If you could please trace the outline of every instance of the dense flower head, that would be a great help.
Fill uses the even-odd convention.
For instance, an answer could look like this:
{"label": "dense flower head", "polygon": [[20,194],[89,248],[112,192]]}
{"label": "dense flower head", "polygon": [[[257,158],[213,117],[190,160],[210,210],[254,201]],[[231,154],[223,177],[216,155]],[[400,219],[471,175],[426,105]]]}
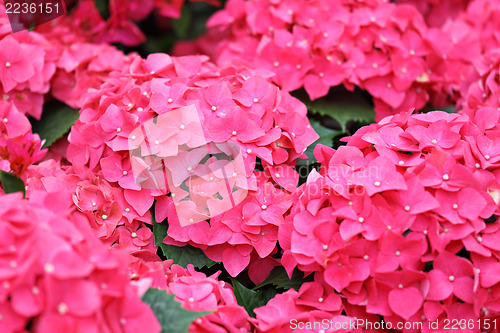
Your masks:
{"label": "dense flower head", "polygon": [[48,149],[41,149],[42,143],[38,135],[29,132],[24,135],[16,137],[0,137],[0,170],[10,173],[20,178],[26,179],[25,173],[29,166],[40,161],[44,156]]}
{"label": "dense flower head", "polygon": [[397,0],[394,2],[401,4],[410,4],[416,7],[423,15],[427,24],[433,27],[441,27],[446,21],[454,19],[462,13],[473,0],[442,0],[438,1],[432,0]]}
{"label": "dense flower head", "polygon": [[[23,31],[16,34],[0,34],[0,64],[0,73],[1,91],[3,103],[12,105],[13,108],[22,113],[27,113],[36,118],[40,118],[42,107],[44,101],[43,97],[50,89],[50,81],[55,71],[57,58],[53,51],[52,46],[44,37],[39,34],[32,32]],[[8,22],[1,22],[0,24],[4,24],[8,26]],[[6,115],[1,119],[8,118]]]}
{"label": "dense flower head", "polygon": [[355,324],[356,320],[354,317],[348,317],[341,314],[342,304],[340,296],[333,292],[329,292],[316,282],[310,282],[302,285],[299,291],[291,289],[284,293],[277,295],[264,306],[254,310],[257,316],[258,326],[260,332],[293,332],[298,329],[302,332],[363,332],[362,328]]}
{"label": "dense flower head", "polygon": [[190,326],[188,331],[192,333],[233,332],[255,332],[256,320],[250,317],[243,307],[238,305],[231,286],[226,282],[218,279],[220,271],[208,276],[198,271],[190,264],[185,268],[175,264],[172,265],[172,260],[163,261],[147,252],[136,253],[131,257],[129,269],[131,279],[140,284],[144,284],[153,288],[158,288],[175,295],[175,299],[187,310],[209,312],[208,314],[196,319]]}
{"label": "dense flower head", "polygon": [[181,54],[199,51],[208,54],[220,64],[244,64],[258,68],[265,68],[275,73],[273,79],[283,90],[290,91],[304,87],[312,100],[326,95],[330,87],[343,84],[350,90],[356,85],[368,91],[373,97],[378,119],[386,115],[413,108],[420,109],[429,101],[437,105],[449,104],[461,81],[460,75],[466,65],[466,57],[476,53],[474,47],[468,49],[467,54],[457,55],[458,47],[454,47],[454,42],[463,49],[467,43],[452,36],[451,31],[460,27],[451,26],[445,31],[427,26],[422,16],[414,6],[402,4],[398,5],[384,1],[363,2],[343,1],[287,1],[271,2],[263,0],[247,1],[233,0],[227,2],[225,8],[215,14],[208,22],[209,32],[195,43],[179,43],[176,51]]}
{"label": "dense flower head", "polygon": [[191,333],[214,332],[255,332],[256,320],[250,317],[243,307],[237,304],[232,288],[227,282],[217,280],[220,271],[208,277],[204,274],[196,271],[192,265],[188,265],[186,269],[176,265],[173,265],[167,274],[167,291],[176,295],[176,299],[181,302],[183,307],[189,310],[196,311],[211,311],[211,314],[196,319],[191,325],[188,331]]}
{"label": "dense flower head", "polygon": [[[103,194],[98,196],[102,202],[94,202],[94,207],[80,205],[80,191],[99,193],[98,189],[77,186],[76,202],[81,210],[90,210],[106,237],[115,237],[113,230],[127,219],[121,218],[125,211],[140,221],[147,221],[150,208],[156,198],[157,221],[169,218],[169,240],[177,244],[188,242],[205,250],[213,258],[218,249],[227,247],[221,260],[231,268],[231,274],[236,275],[249,264],[251,252],[255,248],[261,259],[267,257],[276,247],[277,229],[289,207],[286,199],[298,183],[298,173],[292,169],[297,158],[305,156],[303,151],[318,137],[307,120],[305,106],[287,93],[280,90],[266,79],[268,73],[233,67],[217,68],[203,57],[196,56],[172,58],[164,54],[152,54],[146,60],[135,56],[126,75],[115,71],[99,89],[88,93],[78,119],[69,136],[68,158],[76,172],[84,179],[90,175],[97,181],[113,188],[114,200]],[[264,172],[254,172],[257,157],[261,160]],[[136,226],[130,226],[123,234],[138,234]],[[217,239],[212,239],[198,228],[210,230]],[[226,231],[219,235],[216,230],[218,223]],[[224,211],[233,215],[222,218]],[[181,235],[193,234],[194,239]],[[191,228],[183,227],[198,222]],[[203,222],[211,217],[211,223]],[[235,244],[242,245],[237,251]],[[90,187],[98,185],[89,182]]]}
{"label": "dense flower head", "polygon": [[[174,212],[175,206],[172,199],[167,198],[166,203],[169,207],[168,234],[164,241],[167,244],[181,246],[188,244],[203,249],[206,255],[212,260],[223,263],[225,268],[234,277],[250,265],[250,278],[256,283],[262,282],[276,265],[266,257],[276,252],[276,242],[278,238],[278,229],[280,224],[284,222],[284,217],[291,205],[290,195],[274,186],[270,181],[268,176],[259,174],[259,180],[257,184],[258,191],[252,191],[240,204],[224,213],[214,217],[208,222],[202,222],[186,226],[181,226]],[[256,265],[250,264],[255,261]]]}
{"label": "dense flower head", "polygon": [[30,197],[32,192],[42,191],[47,193],[64,192],[71,196],[73,201],[72,210],[80,213],[80,218],[85,221],[97,237],[104,243],[117,249],[121,249],[131,254],[140,253],[145,251],[157,258],[152,233],[145,223],[151,224],[151,216],[149,212],[139,215],[131,206],[127,205],[122,190],[112,185],[105,180],[95,176],[91,173],[79,173],[72,167],[62,165],[60,161],[49,159],[37,165],[33,165],[27,169],[27,197]]}
{"label": "dense flower head", "polygon": [[[449,20],[444,24],[443,29],[452,37],[454,42],[460,45],[461,41],[466,41],[472,48],[478,57],[490,51],[498,48],[499,39],[498,32],[500,27],[497,18],[500,13],[500,9],[497,2],[493,0],[475,0],[469,2],[468,6],[453,20]],[[475,58],[468,58],[469,62],[475,60]],[[472,51],[468,49],[467,53]],[[456,51],[460,51],[457,47]]]}
{"label": "dense flower head", "polygon": [[110,72],[123,69],[128,62],[130,58],[114,47],[106,44],[96,44],[86,43],[84,38],[78,36],[68,27],[50,24],[46,25],[39,31],[22,31],[12,34],[4,5],[0,4],[0,79],[0,93],[2,97],[0,101],[0,133],[5,133],[10,137],[22,136],[31,130],[26,114],[40,120],[44,103],[49,94],[61,101],[75,108],[80,108],[89,89],[99,87],[107,77]]}
{"label": "dense flower head", "polygon": [[153,236],[150,229],[145,225],[145,221],[151,222],[151,215],[138,216],[129,209],[121,210],[123,203],[123,191],[100,179],[82,180],[71,167],[61,167],[60,162],[48,160],[28,168],[27,197],[31,200],[40,196],[48,197],[72,195],[72,204],[66,204],[68,213],[78,221],[80,227],[93,237],[97,236],[101,242],[111,247],[112,251],[126,257],[121,264],[122,270],[126,273],[125,280],[132,281],[142,289],[149,287],[162,289],[169,293],[175,294],[177,299],[185,309],[193,311],[210,311],[210,314],[197,319],[190,327],[189,332],[215,332],[223,327],[229,330],[254,331],[255,322],[242,307],[237,304],[232,288],[228,283],[218,280],[219,272],[208,277],[204,274],[196,271],[192,265],[185,268],[172,264],[172,260],[162,261],[156,254],[156,248],[153,244]]}
{"label": "dense flower head", "polygon": [[[404,113],[385,118],[378,123],[362,128],[346,140],[348,144],[336,150],[319,145],[313,153],[321,164],[319,172],[314,170],[303,185],[292,195],[292,210],[279,229],[279,242],[284,251],[281,262],[290,275],[296,266],[307,274],[315,271],[315,280],[345,296],[344,303],[347,315],[354,315],[362,307],[364,313],[383,315],[386,321],[421,321],[423,317],[433,320],[446,317],[451,318],[459,302],[464,302],[473,318],[493,318],[499,314],[496,307],[491,308],[484,298],[479,300],[484,283],[489,286],[497,284],[496,280],[487,282],[481,273],[485,267],[491,269],[500,263],[500,255],[490,246],[495,227],[488,219],[498,216],[498,177],[493,139],[488,137],[498,130],[498,112],[494,122],[488,128],[472,123],[466,114],[449,114],[439,110],[425,114],[415,115]],[[413,301],[411,307],[406,303],[409,298]],[[448,307],[435,302],[445,302]]]}
{"label": "dense flower head", "polygon": [[79,42],[67,43],[69,44],[61,43],[57,49],[59,56],[57,64],[57,70],[52,79],[52,88],[51,92],[53,97],[74,108],[81,108],[89,90],[99,88],[108,77],[111,72],[125,70],[134,58],[126,55],[114,47],[107,44],[95,44]]}
{"label": "dense flower head", "polygon": [[448,67],[454,69],[440,73],[449,77],[452,90],[458,98],[457,109],[468,108],[476,109],[477,105],[495,107],[499,101],[489,94],[495,90],[495,78],[493,73],[497,70],[499,37],[498,32],[500,28],[497,18],[500,12],[497,1],[487,0],[451,0],[435,2],[431,1],[411,1],[403,0],[404,3],[413,3],[425,16],[428,24],[439,27],[440,33],[436,29],[434,38],[439,38],[441,52],[446,56]]}
{"label": "dense flower head", "polygon": [[[40,35],[50,42],[50,52],[55,58],[55,68],[51,80],[51,95],[57,99],[74,108],[81,108],[87,93],[89,89],[97,89],[107,78],[111,72],[127,69],[134,56],[128,56],[111,45],[104,43],[95,43],[81,31],[68,23],[80,24],[89,27],[85,19],[76,20],[72,15],[79,15],[76,13],[85,13],[93,17],[93,11],[87,6],[95,6],[94,1],[80,1],[75,13],[63,16],[47,24],[39,26],[36,30],[28,33]],[[99,17],[98,13],[91,21],[94,22],[95,17]]]}
{"label": "dense flower head", "polygon": [[150,308],[140,300],[137,288],[130,283],[127,271],[127,258],[117,253],[112,253],[93,236],[85,222],[77,215],[68,215],[67,210],[71,205],[65,192],[48,194],[44,192],[35,192],[28,202],[22,199],[21,193],[0,196],[0,222],[3,237],[1,267],[0,271],[1,289],[0,306],[2,314],[0,325],[2,332],[23,332],[29,324],[33,332],[103,331],[116,332],[160,332],[160,326]]}
{"label": "dense flower head", "polygon": [[461,93],[461,98],[458,103],[457,108],[468,114],[477,124],[485,129],[491,129],[496,122],[497,110],[500,106],[499,95],[499,88],[500,82],[499,78],[500,66],[500,53],[497,48],[486,53],[474,62],[474,70],[471,71],[467,79],[462,86]]}
{"label": "dense flower head", "polygon": [[51,87],[50,82],[56,70],[57,55],[54,51],[52,44],[41,35],[35,32],[22,31],[12,35],[8,19],[3,2],[0,6],[0,111],[0,136],[6,135],[11,138],[22,136],[29,132],[31,127],[26,115],[39,119],[41,115],[44,101],[44,95],[48,93]]}
{"label": "dense flower head", "polygon": [[[57,30],[67,30],[69,33],[67,38],[78,38],[79,40],[98,44],[104,43],[108,44],[115,43],[120,43],[127,46],[133,46],[141,44],[146,41],[146,37],[137,24],[151,15],[157,16],[157,19],[174,18],[179,18],[181,14],[181,9],[185,2],[184,0],[117,0],[104,3],[99,3],[93,0],[74,0],[74,5],[70,7],[71,10],[65,15],[51,22],[52,27],[42,25],[36,28],[38,30],[53,30],[55,25]],[[202,1],[218,6],[219,2],[216,0],[196,0]]]}
{"label": "dense flower head", "polygon": [[193,265],[188,265],[184,268],[176,264],[172,265],[172,260],[162,261],[149,255],[135,253],[131,258],[129,269],[131,279],[138,283],[161,289],[168,293],[174,294],[177,301],[187,310],[209,312],[208,314],[196,319],[190,326],[188,331],[192,333],[205,332],[224,332],[228,331],[255,332],[256,320],[250,317],[243,307],[237,304],[232,287],[226,282],[217,279],[221,271],[208,276],[194,269]]}

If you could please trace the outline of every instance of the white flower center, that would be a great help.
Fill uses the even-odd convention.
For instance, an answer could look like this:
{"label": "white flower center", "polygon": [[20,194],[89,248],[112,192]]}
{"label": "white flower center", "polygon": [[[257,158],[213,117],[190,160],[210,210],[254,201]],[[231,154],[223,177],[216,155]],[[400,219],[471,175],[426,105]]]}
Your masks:
{"label": "white flower center", "polygon": [[57,309],[58,309],[59,314],[63,315],[67,313],[68,309],[68,307],[65,303],[61,303],[59,304]]}

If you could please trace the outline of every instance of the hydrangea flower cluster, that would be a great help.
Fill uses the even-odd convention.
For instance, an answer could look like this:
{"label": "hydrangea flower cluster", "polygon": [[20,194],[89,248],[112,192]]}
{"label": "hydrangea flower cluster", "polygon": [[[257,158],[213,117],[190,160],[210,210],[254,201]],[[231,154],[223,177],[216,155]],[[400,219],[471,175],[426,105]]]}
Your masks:
{"label": "hydrangea flower cluster", "polygon": [[[269,273],[280,262],[268,256],[277,252],[276,244],[279,226],[284,222],[284,216],[292,204],[289,194],[278,188],[272,182],[269,177],[259,172],[257,186],[258,190],[251,193],[238,205],[224,213],[214,217],[208,222],[206,221],[186,226],[181,226],[178,220],[169,218],[169,225],[168,234],[164,241],[167,244],[181,246],[189,244],[202,249],[209,258],[217,262],[222,262],[230,275],[236,276],[247,267],[249,268],[249,275],[253,282],[257,284],[263,281]],[[175,216],[173,200],[167,199],[169,204],[168,217]]]}
{"label": "hydrangea flower cluster", "polygon": [[[497,18],[500,14],[500,9],[496,1],[488,0],[455,0],[435,2],[405,0],[397,2],[412,3],[426,16],[426,21],[429,25],[439,27],[440,35],[442,52],[446,55],[448,63],[452,58],[455,63],[453,69],[455,78],[451,87],[458,99],[456,109],[476,110],[478,105],[495,107],[498,103],[494,98],[486,100],[494,86],[485,82],[490,71],[494,73],[497,59],[498,47],[500,41],[498,33],[500,27]],[[447,41],[443,39],[443,35],[448,35]],[[444,73],[449,76],[451,70]]]}
{"label": "hydrangea flower cluster", "polygon": [[189,333],[230,332],[254,332],[257,320],[250,317],[243,307],[238,305],[231,286],[225,282],[216,280],[220,272],[208,277],[203,273],[195,271],[193,266],[189,264],[186,269],[176,265],[173,265],[167,274],[167,291],[176,294],[176,299],[181,302],[186,309],[194,311],[215,311],[215,312],[197,319],[192,323],[189,329]]}
{"label": "hydrangea flower cluster", "polygon": [[296,266],[306,273],[315,272],[315,280],[326,288],[332,288],[343,297],[342,301],[347,315],[362,318],[381,314],[386,322],[423,321],[458,317],[467,312],[467,318],[493,318],[499,315],[495,290],[499,287],[500,276],[495,272],[500,265],[498,253],[498,226],[495,222],[499,212],[499,181],[496,166],[498,161],[494,136],[498,130],[500,111],[496,111],[495,120],[486,128],[480,123],[474,125],[466,114],[448,114],[439,110],[425,114],[415,115],[404,113],[385,118],[381,122],[363,128],[347,139],[348,144],[336,150],[318,145],[314,153],[321,165],[320,172],[313,171],[306,182],[292,197],[293,204],[291,213],[279,229],[279,242],[284,251],[281,262],[290,274]]}
{"label": "hydrangea flower cluster", "polygon": [[[56,196],[73,194],[73,205],[66,204],[72,218],[93,237],[97,236],[103,242],[112,248],[113,252],[126,257],[126,261],[121,262],[121,267],[127,274],[126,278],[138,285],[140,290],[146,287],[159,288],[175,295],[185,309],[193,311],[209,311],[213,313],[199,318],[190,325],[189,332],[216,332],[223,327],[228,330],[253,331],[256,323],[241,306],[237,304],[232,288],[228,283],[217,280],[219,272],[208,277],[203,273],[195,271],[191,264],[185,269],[177,265],[172,265],[172,260],[162,261],[156,254],[156,249],[153,245],[151,230],[142,221],[127,218],[128,213],[120,214],[120,206],[113,198],[121,198],[120,205],[123,202],[122,190],[112,186],[104,180],[83,180],[73,172],[72,168],[64,170],[56,160],[48,160],[37,165],[31,166],[28,171],[28,179],[27,194],[29,198],[41,196],[51,198]],[[89,202],[95,202],[96,206],[88,208]],[[103,219],[103,212],[111,215]],[[111,214],[107,209],[111,206]]]}
{"label": "hydrangea flower cluster", "polygon": [[23,200],[20,193],[0,196],[0,222],[3,237],[0,276],[0,312],[1,316],[0,327],[2,332],[26,332],[28,325],[35,332],[75,332],[80,331],[139,332],[145,330],[149,332],[160,332],[161,328],[151,309],[140,300],[137,287],[130,283],[127,271],[127,258],[110,252],[90,231],[85,222],[76,215],[70,216],[65,212],[70,203],[65,193],[51,193],[38,192],[33,194],[29,201]]}
{"label": "hydrangea flower cluster", "polygon": [[11,174],[26,181],[27,177],[26,172],[29,166],[40,161],[45,155],[48,149],[41,149],[42,143],[38,135],[27,132],[24,136],[20,136],[11,138],[7,137],[0,137],[0,170]]}
{"label": "hydrangea flower cluster", "polygon": [[0,4],[0,47],[2,51],[0,55],[0,80],[1,84],[0,91],[2,97],[0,101],[0,135],[6,134],[11,138],[24,135],[30,131],[30,124],[24,113],[39,119],[41,115],[44,101],[44,95],[50,91],[50,81],[56,69],[57,56],[53,53],[51,44],[42,36],[36,33],[23,31],[13,35],[10,30],[10,25],[3,4]]}
{"label": "hydrangea flower cluster", "polygon": [[123,70],[131,63],[132,57],[124,55],[122,52],[107,44],[93,44],[74,41],[69,42],[64,41],[58,48],[59,55],[57,65],[57,70],[52,79],[52,88],[51,92],[53,97],[74,108],[82,108],[88,89],[96,89],[100,87],[108,77],[111,72]]}
{"label": "hydrangea flower cluster", "polygon": [[282,294],[278,294],[266,304],[266,306],[255,309],[257,317],[259,332],[289,332],[298,328],[303,332],[319,332],[318,327],[307,327],[313,323],[322,323],[322,327],[327,327],[324,332],[362,332],[362,329],[357,327],[355,318],[342,315],[342,304],[341,297],[317,282],[304,283],[298,291],[291,289]]}
{"label": "hydrangea flower cluster", "polygon": [[[254,247],[261,259],[266,257],[276,248],[277,228],[290,205],[287,201],[288,193],[296,188],[299,175],[292,168],[297,158],[302,157],[306,147],[318,138],[308,122],[304,105],[268,81],[264,73],[231,67],[218,69],[203,57],[184,57],[174,58],[161,54],[152,54],[145,60],[137,57],[133,60],[127,75],[117,72],[98,90],[90,93],[69,136],[68,158],[77,174],[84,180],[88,172],[95,178],[76,187],[75,202],[79,208],[95,216],[102,238],[116,242],[114,229],[124,221],[123,216],[131,223],[135,220],[146,222],[151,220],[149,210],[156,198],[156,219],[160,221],[169,217],[169,243],[178,245],[188,243],[206,250],[208,256],[224,263],[233,276],[248,266]],[[124,232],[125,235],[133,234],[140,238],[136,229],[141,228],[142,222]],[[265,171],[261,173],[254,172],[256,158],[260,159]],[[228,215],[224,218],[220,229],[216,218],[226,211]],[[189,228],[179,227],[209,219],[213,220]],[[223,155],[228,158],[217,159],[215,155]],[[258,209],[262,213],[252,218]],[[146,227],[144,237],[150,237]]]}
{"label": "hydrangea flower cluster", "polygon": [[[483,56],[475,61],[474,65],[474,69],[470,74],[468,80],[463,83],[461,94],[462,96],[457,105],[462,112],[467,114],[478,124],[489,127],[493,125],[496,119],[497,114],[497,110],[500,106],[500,95],[498,89],[500,82],[499,78],[500,68],[500,54],[499,50],[491,50]],[[491,121],[486,120],[491,117]]]}
{"label": "hydrangea flower cluster", "polygon": [[402,4],[410,4],[418,9],[422,14],[427,24],[432,27],[440,27],[448,20],[454,20],[460,14],[465,11],[471,0],[443,0],[439,1],[431,0],[396,0],[395,3]]}
{"label": "hydrangea flower cluster", "polygon": [[40,191],[49,193],[60,192],[68,193],[72,198],[73,210],[78,210],[81,214],[80,218],[85,219],[98,238],[104,243],[117,249],[121,249],[131,254],[140,253],[145,251],[157,258],[151,230],[144,223],[151,223],[151,216],[149,212],[140,216],[126,203],[122,189],[113,186],[104,179],[97,177],[91,173],[79,174],[73,167],[61,166],[61,162],[50,159],[39,164],[29,167],[27,173],[27,197],[30,197],[32,192]]}
{"label": "hydrangea flower cluster", "polygon": [[62,25],[53,26],[45,25],[39,32],[31,31],[22,31],[12,35],[4,5],[0,3],[0,46],[3,51],[0,55],[0,78],[2,99],[0,99],[0,136],[5,134],[10,138],[22,136],[29,132],[31,127],[29,122],[25,115],[40,119],[44,102],[48,93],[63,102],[75,108],[81,107],[85,95],[90,88],[97,88],[102,84],[111,71],[116,71],[125,67],[130,58],[109,44],[96,44],[86,43],[83,37],[74,35],[68,26]]}
{"label": "hydrangea flower cluster", "polygon": [[[36,29],[46,30],[51,30],[56,26],[64,26],[71,31],[70,35],[79,37],[88,42],[99,44],[104,43],[108,44],[115,43],[119,43],[129,46],[134,46],[146,42],[146,37],[137,25],[137,22],[142,21],[152,14],[161,18],[179,18],[181,14],[181,9],[185,2],[184,0],[178,0],[174,1],[166,0],[116,0],[98,4],[98,2],[93,0],[71,0],[67,3],[72,3],[70,12],[63,16],[52,22],[52,27],[42,27]],[[206,2],[216,6],[220,3],[216,0],[193,0]]]}
{"label": "hydrangea flower cluster", "polygon": [[312,100],[326,95],[330,87],[343,84],[349,89],[353,89],[354,85],[366,90],[373,96],[378,119],[399,110],[420,109],[430,100],[436,105],[446,105],[461,81],[464,54],[456,55],[465,46],[455,47],[453,42],[457,43],[454,36],[427,26],[422,16],[415,7],[408,5],[398,5],[381,1],[360,2],[350,1],[282,1],[270,3],[262,0],[249,1],[233,0],[227,2],[225,8],[214,15],[209,21],[207,34],[195,43],[180,43],[176,51],[182,54],[197,51],[208,54],[220,64],[242,64],[272,70],[276,75],[273,79],[283,90],[290,91],[304,87]]}

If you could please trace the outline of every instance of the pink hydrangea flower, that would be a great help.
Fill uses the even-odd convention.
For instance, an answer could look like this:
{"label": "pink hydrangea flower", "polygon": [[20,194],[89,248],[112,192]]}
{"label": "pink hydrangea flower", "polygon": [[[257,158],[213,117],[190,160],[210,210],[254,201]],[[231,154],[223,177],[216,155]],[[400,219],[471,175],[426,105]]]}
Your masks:
{"label": "pink hydrangea flower", "polygon": [[350,322],[355,319],[340,314],[340,300],[337,294],[324,294],[320,285],[316,283],[305,283],[298,292],[292,288],[285,293],[277,295],[264,306],[254,310],[257,316],[259,331],[266,332],[292,332],[298,328],[302,331],[307,332],[316,332],[319,330],[317,323],[315,327],[313,322],[328,323],[327,327],[321,326],[325,332],[354,332],[361,331],[361,328],[352,330],[353,325]]}
{"label": "pink hydrangea flower", "polygon": [[[154,54],[145,59],[133,58],[131,65],[114,73],[98,92],[88,92],[80,116],[69,136],[68,158],[77,174],[83,179],[101,177],[111,184],[112,192],[103,203],[95,202],[94,208],[85,208],[94,214],[92,225],[99,231],[99,236],[113,243],[120,239],[129,244],[127,232],[119,237],[112,231],[122,229],[125,219],[111,209],[116,201],[121,209],[121,214],[136,212],[135,219],[147,221],[150,209],[156,199],[157,216],[169,218],[168,238],[164,241],[178,245],[187,243],[202,248],[209,257],[224,262],[232,275],[236,275],[250,264],[251,253],[255,250],[259,258],[265,258],[275,250],[278,236],[278,227],[289,207],[288,192],[294,190],[298,181],[298,174],[293,168],[298,157],[303,159],[305,149],[318,137],[307,120],[305,106],[287,93],[281,91],[260,72],[237,67],[219,68],[208,62],[205,57],[188,57],[172,58],[166,55]],[[262,159],[266,176],[254,171],[256,158]],[[129,71],[131,75],[124,75],[122,71]],[[169,192],[172,199],[164,199]],[[202,222],[211,219],[210,224]]]}
{"label": "pink hydrangea flower", "polygon": [[[429,101],[436,105],[444,105],[453,98],[453,90],[458,90],[470,64],[470,59],[479,56],[479,43],[456,31],[475,31],[479,25],[465,20],[458,8],[464,8],[463,3],[453,10],[455,21],[439,29],[426,24],[424,16],[429,14],[423,9],[404,4],[397,4],[380,1],[353,3],[348,1],[337,3],[319,1],[312,4],[304,1],[268,3],[264,1],[253,1],[244,4],[237,0],[227,2],[224,9],[213,15],[207,23],[208,31],[195,42],[180,42],[176,49],[177,54],[205,53],[220,64],[243,64],[257,68],[264,68],[275,73],[274,82],[284,90],[289,91],[304,87],[312,100],[327,94],[330,87],[342,84],[350,90],[356,85],[366,90],[373,96],[378,119],[401,110],[420,109]],[[458,52],[467,48],[467,54]]]}
{"label": "pink hydrangea flower", "polygon": [[11,173],[20,178],[26,179],[25,172],[30,165],[38,162],[43,158],[47,151],[47,149],[41,149],[42,143],[38,135],[27,132],[24,136],[14,137],[0,138],[0,159],[8,163],[0,169],[3,171]]}
{"label": "pink hydrangea flower", "polygon": [[137,288],[130,284],[126,268],[127,260],[124,256],[112,252],[98,241],[78,214],[70,215],[65,208],[70,206],[69,196],[63,192],[32,192],[30,200],[26,202],[19,193],[0,196],[0,223],[5,236],[4,251],[9,254],[2,259],[0,279],[3,287],[2,310],[2,329],[9,332],[19,331],[31,322],[37,332],[62,332],[82,330],[123,330],[129,332],[137,331],[138,327],[153,332],[159,332],[161,328],[150,308],[140,300]]}
{"label": "pink hydrangea flower", "polygon": [[[328,290],[332,289],[345,296],[343,306],[348,316],[382,315],[387,322],[419,321],[423,318],[454,318],[464,302],[463,311],[472,311],[469,316],[476,319],[499,314],[496,309],[491,308],[491,298],[484,296],[479,301],[476,295],[484,295],[482,283],[489,285],[497,283],[482,275],[497,269],[498,257],[494,254],[498,247],[493,244],[497,228],[495,224],[484,223],[498,212],[497,173],[492,167],[483,169],[477,148],[484,136],[491,135],[498,127],[498,118],[488,126],[471,122],[466,114],[450,114],[436,111],[420,115],[401,114],[385,118],[378,123],[361,129],[346,140],[348,145],[335,150],[319,146],[313,152],[321,165],[319,172],[314,170],[303,185],[292,196],[292,209],[279,228],[279,244],[284,250],[281,262],[290,276],[296,267],[308,274],[315,272],[315,281]],[[437,308],[436,302],[445,302],[448,306]],[[472,253],[470,257],[459,252],[468,250]]]}

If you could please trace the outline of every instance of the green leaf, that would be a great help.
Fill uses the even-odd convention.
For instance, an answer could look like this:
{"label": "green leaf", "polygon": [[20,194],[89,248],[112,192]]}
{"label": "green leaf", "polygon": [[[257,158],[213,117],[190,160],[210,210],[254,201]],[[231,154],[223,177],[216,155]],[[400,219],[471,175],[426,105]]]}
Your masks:
{"label": "green leaf", "polygon": [[109,12],[109,1],[107,0],[95,0],[95,5],[100,14],[101,14],[102,18],[106,20],[108,18],[109,18],[110,13]]}
{"label": "green leaf", "polygon": [[211,313],[212,312],[196,312],[187,310],[181,307],[181,303],[175,300],[175,295],[165,293],[167,291],[151,288],[143,295],[142,300],[150,306],[162,327],[161,333],[186,333],[190,325],[195,319]]}
{"label": "green leaf", "polygon": [[2,188],[6,194],[11,193],[18,192],[22,192],[24,198],[25,194],[25,185],[23,181],[17,177],[9,173],[2,171],[0,171],[0,179],[2,187]]}
{"label": "green leaf", "polygon": [[342,93],[338,94],[330,94],[322,98],[312,101],[307,97],[302,97],[301,99],[306,105],[309,111],[319,115],[328,116],[336,120],[341,125],[342,132],[346,132],[346,126],[349,121],[354,121],[366,124],[372,123],[374,120],[374,110],[370,103],[364,99],[361,95],[354,93]]}
{"label": "green leaf", "polygon": [[277,291],[273,289],[269,289],[256,291],[249,289],[242,285],[240,282],[233,278],[231,278],[234,293],[237,301],[239,305],[243,306],[250,316],[255,318],[256,316],[253,310],[256,308],[266,305],[268,301],[276,295]]}
{"label": "green leaf", "polygon": [[191,24],[187,38],[191,40],[200,37],[206,30],[206,23],[211,16],[219,9],[217,6],[203,2],[196,1],[196,2],[190,1],[188,5],[192,14],[190,15],[195,18],[191,23]]}
{"label": "green leaf", "polygon": [[162,223],[157,223],[153,214],[153,232],[155,239],[155,246],[159,246],[161,248],[162,252],[167,259],[173,259],[175,264],[177,264],[185,268],[189,264],[193,264],[196,268],[200,269],[206,266],[209,268],[216,264],[216,262],[209,259],[201,249],[192,246],[188,244],[184,246],[180,247],[163,243],[163,239],[167,236],[168,225],[166,221]]}
{"label": "green leaf", "polygon": [[28,31],[31,31],[29,32],[33,31],[36,26],[36,24],[34,21],[28,29]]}
{"label": "green leaf", "polygon": [[175,33],[178,37],[182,39],[187,37],[191,26],[192,20],[192,16],[191,12],[188,7],[189,6],[183,6],[181,10],[181,15],[179,19],[173,19],[172,22],[172,27]]}
{"label": "green leaf", "polygon": [[144,49],[145,54],[158,53],[165,52],[170,49],[176,40],[174,34],[164,34],[160,36],[152,36],[154,35],[149,36],[146,42],[142,45],[143,51]]}
{"label": "green leaf", "polygon": [[[56,106],[43,111],[42,118],[38,121],[32,121],[33,132],[38,133],[41,139],[45,139],[46,141],[43,146],[43,148],[49,147],[56,141],[69,131],[71,127],[79,117],[78,111],[62,104],[57,103]],[[54,104],[50,102],[49,106],[54,106]]]}
{"label": "green leaf", "polygon": [[441,110],[444,111],[448,113],[454,113],[456,112],[455,107],[456,106],[452,105],[450,106],[446,106],[441,108],[437,108],[437,110]]}
{"label": "green leaf", "polygon": [[308,159],[297,159],[297,166],[308,165],[316,162],[316,160],[313,153],[315,148],[317,144],[322,144],[331,148],[333,144],[333,138],[343,133],[343,131],[331,129],[321,125],[320,122],[314,119],[310,119],[311,126],[316,132],[319,136],[319,139],[312,144],[308,147],[305,153],[308,157]]}
{"label": "green leaf", "polygon": [[276,266],[271,272],[267,279],[252,289],[252,290],[256,290],[268,285],[272,285],[278,288],[287,290],[290,289],[294,289],[298,291],[303,283],[313,281],[313,275],[309,275],[308,277],[304,278],[304,273],[297,269],[295,269],[290,280],[287,273],[283,266]]}

